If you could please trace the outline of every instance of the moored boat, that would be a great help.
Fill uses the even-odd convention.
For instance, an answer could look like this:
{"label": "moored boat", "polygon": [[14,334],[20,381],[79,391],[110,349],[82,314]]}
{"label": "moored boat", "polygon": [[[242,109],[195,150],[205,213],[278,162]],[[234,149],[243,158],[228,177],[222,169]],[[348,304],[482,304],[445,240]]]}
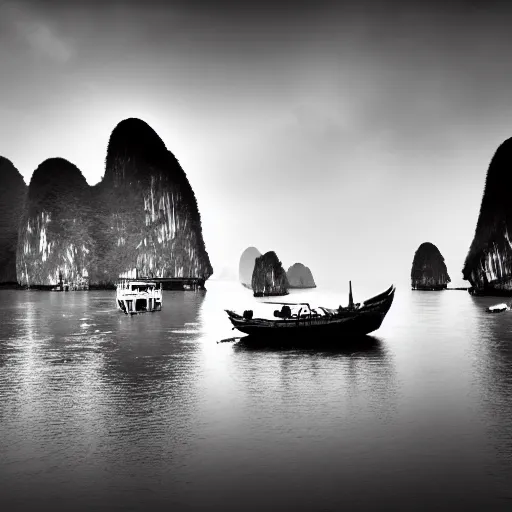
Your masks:
{"label": "moored boat", "polygon": [[379,329],[392,303],[396,289],[393,284],[386,291],[367,300],[360,304],[354,304],[352,296],[352,290],[350,285],[349,302],[348,307],[335,309],[320,307],[316,309],[311,308],[309,303],[293,303],[271,302],[282,306],[281,310],[274,311],[274,315],[278,319],[253,318],[253,310],[245,310],[242,316],[231,310],[226,310],[234,329],[253,336],[264,336],[293,334],[295,336],[303,334],[307,336],[315,335],[328,336],[362,336]]}
{"label": "moored boat", "polygon": [[505,303],[501,303],[493,306],[491,306],[487,308],[487,312],[492,313],[497,313],[506,311],[510,310],[510,305],[508,305]]}
{"label": "moored boat", "polygon": [[117,283],[116,300],[117,307],[126,314],[135,314],[145,312],[161,311],[162,306],[162,285],[157,286],[156,282],[146,281],[137,281],[123,280]]}

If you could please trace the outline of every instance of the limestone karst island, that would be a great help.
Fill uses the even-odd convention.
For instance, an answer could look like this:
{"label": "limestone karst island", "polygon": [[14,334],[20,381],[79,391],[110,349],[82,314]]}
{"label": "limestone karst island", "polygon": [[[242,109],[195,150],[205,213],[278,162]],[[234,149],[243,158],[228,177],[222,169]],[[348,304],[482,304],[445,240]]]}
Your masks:
{"label": "limestone karst island", "polygon": [[511,241],[512,227],[512,205],[509,194],[512,183],[512,177],[510,170],[512,163],[512,138],[508,138],[500,145],[492,158],[487,172],[484,191],[474,237],[469,249],[462,271],[464,279],[468,280],[471,284],[470,293],[481,295],[512,295],[512,245]]}
{"label": "limestone karst island", "polygon": [[203,239],[200,216],[196,199],[185,173],[178,161],[155,132],[143,121],[131,118],[120,122],[113,131],[108,144],[105,173],[101,182],[94,186],[89,186],[81,172],[75,165],[61,158],[51,158],[42,162],[34,172],[27,190],[22,178],[11,162],[0,158],[2,202],[0,256],[3,261],[1,283],[17,282],[22,287],[50,289],[59,285],[68,289],[113,288],[119,277],[139,277],[167,279],[169,287],[181,286],[190,279],[200,289],[213,272]]}
{"label": "limestone karst island", "polygon": [[239,280],[241,284],[247,288],[252,289],[252,278],[254,269],[255,261],[261,254],[257,248],[253,247],[249,247],[245,249],[240,258],[239,267]]}
{"label": "limestone karst island", "polygon": [[252,287],[255,297],[262,296],[284,295],[288,294],[289,285],[286,273],[279,259],[274,251],[270,251],[256,258],[252,278]]}
{"label": "limestone karst island", "polygon": [[411,272],[411,286],[413,290],[418,290],[433,291],[442,290],[447,288],[447,284],[451,282],[444,259],[439,250],[435,245],[429,242],[425,242],[420,245],[414,256]]}
{"label": "limestone karst island", "polygon": [[301,263],[296,263],[289,267],[287,272],[287,276],[290,288],[315,288],[316,286],[311,270],[307,267]]}
{"label": "limestone karst island", "polygon": [[3,157],[0,157],[0,271],[0,285],[16,285],[17,281],[16,272],[16,251],[18,243],[18,232],[20,220],[22,214],[27,188],[22,176],[14,166],[11,161]]}

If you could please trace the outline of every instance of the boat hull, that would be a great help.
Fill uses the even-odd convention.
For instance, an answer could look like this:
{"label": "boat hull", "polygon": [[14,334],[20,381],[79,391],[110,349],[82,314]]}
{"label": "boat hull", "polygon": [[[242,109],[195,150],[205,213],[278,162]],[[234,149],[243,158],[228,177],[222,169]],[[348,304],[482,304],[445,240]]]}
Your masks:
{"label": "boat hull", "polygon": [[392,285],[386,292],[367,301],[359,308],[352,310],[348,308],[334,315],[314,317],[303,317],[295,319],[268,320],[255,318],[248,319],[229,310],[225,310],[234,328],[253,337],[286,336],[290,335],[295,337],[299,335],[307,337],[345,337],[364,336],[379,329],[393,301],[395,289]]}

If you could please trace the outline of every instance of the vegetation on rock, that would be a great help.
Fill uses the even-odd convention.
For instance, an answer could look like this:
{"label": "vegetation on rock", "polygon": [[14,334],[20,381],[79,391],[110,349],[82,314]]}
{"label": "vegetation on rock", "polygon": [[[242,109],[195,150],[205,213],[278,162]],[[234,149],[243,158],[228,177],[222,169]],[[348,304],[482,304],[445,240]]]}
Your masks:
{"label": "vegetation on rock", "polygon": [[447,283],[451,282],[443,257],[437,247],[433,243],[425,242],[419,246],[414,256],[411,272],[411,284],[413,289],[419,289],[430,290],[443,289],[447,287]]}
{"label": "vegetation on rock", "polygon": [[256,258],[251,282],[254,295],[259,296],[284,295],[288,294],[289,283],[284,269],[275,252],[270,251]]}
{"label": "vegetation on rock", "polygon": [[474,289],[482,293],[490,293],[499,292],[512,295],[512,252],[510,235],[512,231],[512,205],[508,194],[512,183],[512,138],[508,138],[499,146],[491,160],[487,173],[480,210],[474,237],[471,244],[462,270],[463,278],[469,281]]}
{"label": "vegetation on rock", "polygon": [[196,199],[185,173],[174,155],[168,150],[155,132],[143,121],[136,119],[127,119],[118,124],[112,133],[108,146],[105,177],[97,187],[97,202],[101,217],[96,230],[98,250],[103,266],[95,269],[95,280],[100,284],[107,284],[116,280],[119,275],[136,269],[139,275],[151,277],[197,277],[207,280],[213,272],[202,236],[201,221]]}
{"label": "vegetation on rock", "polygon": [[60,158],[51,158],[43,162],[34,172],[29,185],[19,232],[16,266],[18,283],[28,286],[54,286],[63,281],[79,287],[88,280],[91,264],[95,256],[94,240],[90,237],[95,214],[91,208],[90,189],[80,170],[67,160]]}
{"label": "vegetation on rock", "polygon": [[140,277],[187,277],[198,278],[204,282],[213,272],[203,240],[200,216],[195,195],[180,164],[158,136],[146,123],[137,119],[127,119],[118,124],[113,131],[108,144],[105,175],[100,183],[90,188],[79,169],[61,158],[49,159],[41,164],[32,176],[18,240],[17,263],[17,281],[25,285],[51,285],[62,274],[63,278],[73,280],[87,276],[92,287],[112,287],[121,275],[135,272]]}

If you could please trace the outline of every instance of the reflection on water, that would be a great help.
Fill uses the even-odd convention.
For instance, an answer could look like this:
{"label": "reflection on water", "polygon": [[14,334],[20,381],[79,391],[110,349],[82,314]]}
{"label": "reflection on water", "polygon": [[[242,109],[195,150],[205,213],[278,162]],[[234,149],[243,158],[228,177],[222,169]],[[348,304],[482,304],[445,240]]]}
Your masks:
{"label": "reflection on water", "polygon": [[[287,344],[283,347],[269,345],[246,337],[233,347],[237,366],[244,368],[240,373],[240,384],[246,387],[247,399],[255,410],[266,410],[271,403],[269,414],[276,412],[276,392],[286,399],[280,418],[288,416],[291,422],[290,428],[296,431],[301,417],[313,437],[318,437],[323,428],[332,429],[334,419],[339,433],[343,429],[351,430],[355,422],[361,423],[361,428],[368,428],[373,419],[391,415],[396,411],[397,383],[392,357],[379,338],[367,336],[341,345],[321,339],[315,349],[301,343],[296,347]],[[302,404],[299,411],[297,403]],[[348,430],[345,435],[350,436]]]}
{"label": "reflection on water", "polygon": [[472,297],[473,306],[479,313],[479,323],[475,326],[476,334],[474,341],[474,364],[475,372],[474,381],[475,393],[480,399],[482,414],[480,421],[484,424],[489,446],[489,458],[487,466],[494,479],[501,482],[504,487],[509,484],[510,475],[508,470],[512,462],[512,437],[509,432],[512,420],[512,314],[507,312],[496,314],[489,314],[485,312],[486,308],[500,301],[495,298]]}
{"label": "reflection on water", "polygon": [[[150,314],[133,317],[117,313],[111,294],[104,292],[76,293],[8,292],[3,295],[3,324],[0,357],[4,368],[0,378],[2,393],[2,438],[5,443],[0,451],[2,480],[9,483],[10,493],[23,501],[29,498],[24,490],[29,489],[33,495],[51,502],[53,495],[73,500],[91,486],[98,491],[91,496],[100,502],[108,481],[108,494],[124,487],[133,476],[136,466],[150,457],[153,471],[157,469],[170,449],[176,461],[180,455],[178,448],[188,437],[190,430],[187,426],[193,419],[196,393],[194,373],[198,371],[193,354],[197,346],[191,342],[194,333],[173,334],[185,325],[196,325],[203,294],[180,294],[169,292],[166,297],[168,304],[176,306],[171,314]],[[150,477],[141,475],[136,488]],[[125,492],[136,494],[133,488]]]}
{"label": "reflection on water", "polygon": [[340,339],[332,338],[314,338],[306,339],[300,335],[295,338],[287,336],[285,339],[267,339],[250,335],[231,339],[240,341],[235,345],[235,351],[246,350],[282,351],[284,350],[300,350],[306,353],[316,353],[320,352],[336,354],[352,354],[355,352],[363,354],[367,354],[378,353],[383,356],[384,348],[380,339],[374,336],[368,335],[347,339],[340,343]]}
{"label": "reflection on water", "polygon": [[[507,485],[512,476],[511,405],[512,367],[512,314],[487,315],[484,308],[496,301],[459,292],[419,293],[399,290],[380,330],[354,342],[316,340],[314,345],[256,342],[247,336],[235,343],[216,342],[243,335],[232,330],[223,308],[256,309],[265,307],[239,285],[211,282],[206,293],[164,291],[163,311],[130,317],[116,311],[112,293],[0,291],[0,506],[4,509],[96,510],[170,508],[177,510],[367,510],[388,508],[395,510],[430,510],[462,505],[469,509],[506,510],[512,497]],[[320,290],[298,292],[297,297],[331,307],[344,300]]]}

